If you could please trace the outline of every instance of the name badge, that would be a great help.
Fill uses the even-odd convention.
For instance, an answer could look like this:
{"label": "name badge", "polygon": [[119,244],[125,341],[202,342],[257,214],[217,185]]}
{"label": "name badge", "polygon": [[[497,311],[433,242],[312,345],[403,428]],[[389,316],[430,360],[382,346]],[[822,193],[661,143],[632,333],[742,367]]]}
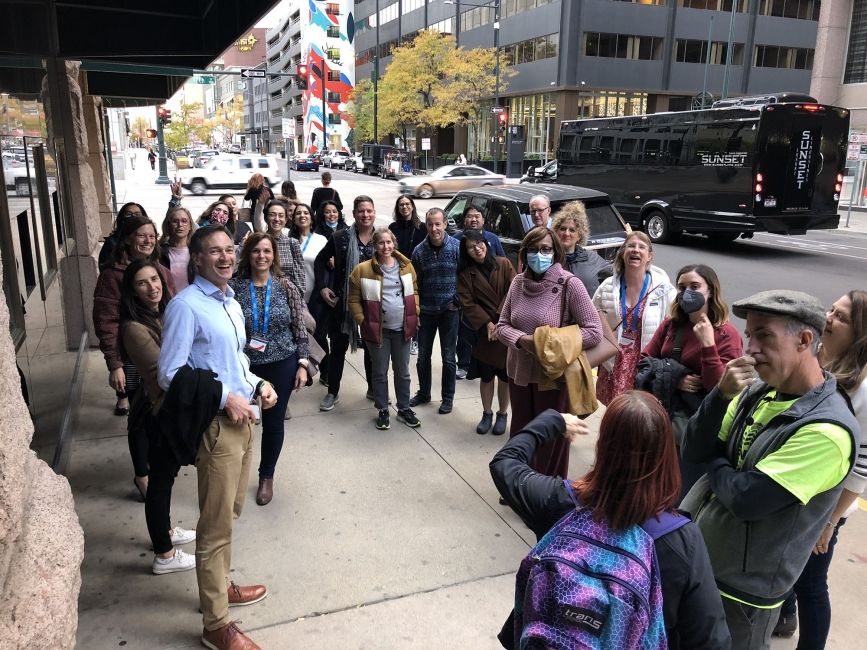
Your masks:
{"label": "name badge", "polygon": [[251,338],[248,344],[248,349],[255,352],[264,352],[268,346],[266,341],[256,337],[251,337]]}
{"label": "name badge", "polygon": [[622,348],[629,348],[635,343],[635,339],[625,334],[621,334],[619,338],[619,343]]}

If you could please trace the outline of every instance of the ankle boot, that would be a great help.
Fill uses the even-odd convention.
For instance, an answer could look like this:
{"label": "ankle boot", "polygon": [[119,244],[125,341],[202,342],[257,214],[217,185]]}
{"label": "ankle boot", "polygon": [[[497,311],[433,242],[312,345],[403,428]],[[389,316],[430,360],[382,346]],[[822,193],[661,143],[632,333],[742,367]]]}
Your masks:
{"label": "ankle boot", "polygon": [[493,435],[501,435],[505,433],[506,429],[508,414],[506,413],[499,413],[499,411],[496,415],[496,420],[492,430]]}
{"label": "ankle boot", "polygon": [[483,415],[481,419],[476,428],[476,433],[481,435],[486,434],[490,430],[492,425],[493,413],[488,411],[483,411]]}

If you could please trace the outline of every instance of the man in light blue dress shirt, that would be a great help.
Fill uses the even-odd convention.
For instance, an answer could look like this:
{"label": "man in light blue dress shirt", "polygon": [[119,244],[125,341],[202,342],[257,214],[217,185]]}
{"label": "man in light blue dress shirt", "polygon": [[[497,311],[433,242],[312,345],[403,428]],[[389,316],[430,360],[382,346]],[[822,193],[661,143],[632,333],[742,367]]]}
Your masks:
{"label": "man in light blue dress shirt", "polygon": [[204,626],[202,641],[206,647],[218,649],[233,647],[258,648],[229,617],[229,607],[255,603],[268,595],[264,585],[241,587],[230,581],[232,520],[240,516],[246,495],[252,452],[252,424],[258,419],[252,400],[259,398],[264,408],[273,407],[277,397],[272,386],[251,373],[244,351],[247,343],[242,310],[228,284],[235,267],[235,251],[231,235],[221,226],[210,226],[197,230],[190,242],[190,257],[196,268],[196,276],[192,284],[175,296],[166,309],[158,371],[158,383],[167,392],[177,371],[184,366],[213,371],[222,385],[220,410],[203,436],[196,458],[200,515],[197,528],[196,569]]}

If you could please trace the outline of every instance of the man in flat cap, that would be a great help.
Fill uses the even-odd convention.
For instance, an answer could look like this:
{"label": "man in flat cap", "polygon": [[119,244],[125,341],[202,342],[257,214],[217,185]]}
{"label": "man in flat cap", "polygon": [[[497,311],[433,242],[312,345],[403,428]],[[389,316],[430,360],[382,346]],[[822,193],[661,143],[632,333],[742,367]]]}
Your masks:
{"label": "man in flat cap", "polygon": [[746,319],[747,354],[729,362],[719,384],[711,391],[689,423],[681,451],[684,461],[706,464],[707,474],[694,485],[681,505],[700,527],[707,545],[732,638],[732,647],[741,650],[767,648],[783,601],[798,578],[837,501],[842,484],[852,465],[860,428],[845,399],[838,392],[835,378],[821,368],[817,358],[818,341],[825,322],[825,310],[816,298],[802,292],[778,290],[759,293],[733,304],[734,314]]}

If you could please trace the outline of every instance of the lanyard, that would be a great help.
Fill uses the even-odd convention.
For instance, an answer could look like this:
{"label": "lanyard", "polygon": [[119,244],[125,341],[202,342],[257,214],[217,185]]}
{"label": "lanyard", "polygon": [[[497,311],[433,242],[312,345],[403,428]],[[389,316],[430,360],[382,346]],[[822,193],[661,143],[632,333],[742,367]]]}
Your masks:
{"label": "lanyard", "polygon": [[313,233],[311,232],[307,237],[301,249],[301,251],[302,255],[303,255],[310,242]]}
{"label": "lanyard", "polygon": [[256,294],[255,288],[252,280],[250,280],[251,307],[252,315],[252,328],[254,333],[259,332],[267,336],[270,317],[270,304],[271,298],[272,278],[269,276],[266,287],[264,306],[262,320],[263,318],[263,326],[261,330],[259,328],[259,313],[257,305]]}
{"label": "lanyard", "polygon": [[[637,331],[640,317],[641,306],[646,294],[650,280],[650,274],[646,272],[644,283],[637,301],[633,309],[632,325],[627,329],[631,331]],[[626,293],[626,285],[625,278],[622,277],[620,284],[621,320],[625,324],[627,316]]]}

